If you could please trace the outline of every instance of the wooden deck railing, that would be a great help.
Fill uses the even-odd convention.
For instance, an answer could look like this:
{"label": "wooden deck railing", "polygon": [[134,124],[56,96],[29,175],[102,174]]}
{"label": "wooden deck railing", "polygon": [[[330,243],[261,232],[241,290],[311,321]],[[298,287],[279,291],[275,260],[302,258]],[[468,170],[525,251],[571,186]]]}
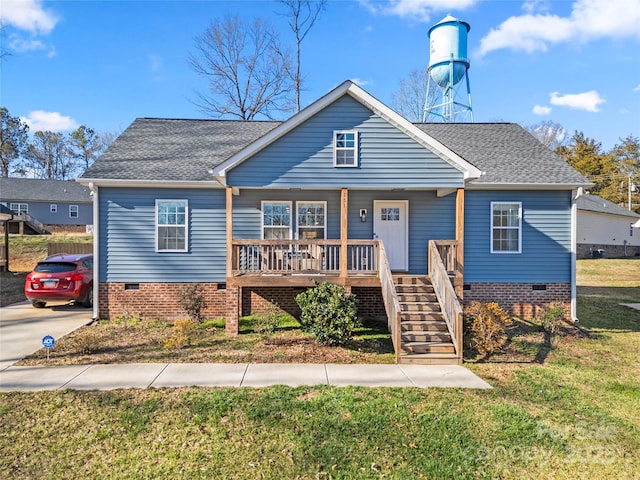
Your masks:
{"label": "wooden deck railing", "polygon": [[[429,275],[448,327],[455,350],[459,360],[461,363],[462,357],[463,311],[450,278],[451,272],[456,272],[455,257],[455,241],[438,241],[430,240],[428,248]],[[441,252],[445,252],[444,262]],[[449,263],[452,257],[454,263]]]}
{"label": "wooden deck railing", "polygon": [[346,258],[346,272],[341,272],[341,240],[247,240],[233,240],[232,271],[233,276],[246,275],[262,275],[306,273],[314,273],[326,275],[345,275],[350,274],[363,275],[378,275],[379,245],[378,241],[368,240],[348,240],[347,245]]}
{"label": "wooden deck railing", "polygon": [[379,247],[380,266],[379,275],[383,299],[387,316],[388,328],[391,333],[396,359],[396,363],[398,363],[401,350],[401,309],[398,298],[392,273],[384,247],[384,245],[381,241]]}

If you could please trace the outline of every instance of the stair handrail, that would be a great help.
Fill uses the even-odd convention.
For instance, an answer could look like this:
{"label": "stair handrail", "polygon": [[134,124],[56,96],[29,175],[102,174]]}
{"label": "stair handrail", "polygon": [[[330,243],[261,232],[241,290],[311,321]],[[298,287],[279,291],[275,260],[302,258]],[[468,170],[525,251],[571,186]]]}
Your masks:
{"label": "stair handrail", "polygon": [[400,342],[401,334],[400,328],[401,320],[401,310],[393,277],[384,245],[383,241],[379,241],[379,246],[378,250],[379,258],[379,275],[383,299],[387,316],[388,326],[392,336],[392,342],[394,347],[396,363],[399,363],[401,348]]}
{"label": "stair handrail", "polygon": [[463,356],[462,340],[463,332],[463,311],[448,273],[437,247],[436,241],[430,240],[428,244],[428,273],[438,300],[441,306],[442,312],[454,345],[458,360],[461,364]]}

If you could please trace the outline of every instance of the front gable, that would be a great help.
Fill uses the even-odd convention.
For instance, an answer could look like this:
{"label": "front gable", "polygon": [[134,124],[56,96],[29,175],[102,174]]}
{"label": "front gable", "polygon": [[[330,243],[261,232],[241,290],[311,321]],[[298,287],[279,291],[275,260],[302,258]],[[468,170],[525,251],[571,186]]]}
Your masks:
{"label": "front gable", "polygon": [[[362,187],[385,188],[455,188],[464,186],[464,174],[428,149],[351,97],[346,95],[336,101],[229,171],[227,175],[227,185],[237,187],[271,187],[290,188],[294,187],[317,188]],[[357,132],[357,161],[354,167],[339,167],[334,165],[334,135],[336,131]]]}
{"label": "front gable", "polygon": [[[456,188],[464,186],[465,179],[478,177],[481,173],[475,167],[350,82],[345,83],[262,138],[251,144],[214,169],[214,175],[224,184],[235,187],[324,188],[348,187],[355,188],[371,187],[378,188]],[[334,134],[341,131],[356,132],[358,161],[354,167],[335,167],[334,162]]]}

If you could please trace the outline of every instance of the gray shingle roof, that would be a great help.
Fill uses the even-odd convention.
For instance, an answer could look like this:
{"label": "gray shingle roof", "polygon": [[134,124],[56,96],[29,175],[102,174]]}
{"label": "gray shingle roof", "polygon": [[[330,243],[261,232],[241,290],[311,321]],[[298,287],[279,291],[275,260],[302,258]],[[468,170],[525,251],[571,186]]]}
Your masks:
{"label": "gray shingle roof", "polygon": [[588,180],[572,168],[560,157],[554,153],[519,125],[508,123],[429,123],[415,125],[426,133],[442,143],[485,173],[481,178],[472,181],[471,185],[496,184],[551,184],[584,186],[591,184]]}
{"label": "gray shingle roof", "polygon": [[0,200],[4,202],[10,201],[19,202],[32,202],[91,203],[92,199],[88,188],[74,181],[70,181],[3,177],[0,180]]}
{"label": "gray shingle roof", "polygon": [[280,122],[256,121],[156,119],[144,118],[135,120],[82,177],[96,179],[180,181],[199,181],[212,180],[209,170],[275,127]]}
{"label": "gray shingle roof", "polygon": [[[84,174],[82,178],[91,179],[181,181],[198,181],[213,180],[208,171],[281,124],[279,122],[268,122],[216,120],[137,119]],[[472,182],[473,185],[501,184],[508,185],[589,185],[588,180],[574,170],[561,158],[552,152],[520,126],[506,123],[484,124],[477,123],[465,124],[415,124],[423,131],[448,147],[467,161],[486,173],[484,176]]]}
{"label": "gray shingle roof", "polygon": [[585,194],[577,198],[577,207],[579,210],[588,211],[599,213],[610,214],[625,216],[636,218],[640,218],[640,214],[636,213],[595,195]]}

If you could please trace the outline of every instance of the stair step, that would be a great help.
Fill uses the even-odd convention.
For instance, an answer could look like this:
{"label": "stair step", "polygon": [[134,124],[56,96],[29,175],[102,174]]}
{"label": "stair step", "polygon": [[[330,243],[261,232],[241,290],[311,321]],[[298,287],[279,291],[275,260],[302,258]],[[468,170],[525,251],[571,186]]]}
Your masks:
{"label": "stair step", "polygon": [[412,293],[398,292],[398,298],[399,302],[404,303],[409,303],[411,302],[416,303],[437,303],[437,296],[433,293]]}
{"label": "stair step", "polygon": [[403,320],[400,324],[401,332],[447,332],[448,330],[446,323],[442,320]]}
{"label": "stair step", "polygon": [[440,311],[402,311],[401,314],[401,323],[412,321],[444,321],[444,314]]}
{"label": "stair step", "polygon": [[456,354],[438,353],[414,354],[416,353],[401,353],[399,359],[399,363],[403,364],[442,365],[454,365],[462,363]]}
{"label": "stair step", "polygon": [[450,342],[401,342],[401,351],[403,352],[420,354],[423,353],[455,353],[454,345]]}
{"label": "stair step", "polygon": [[412,331],[410,332],[403,332],[401,336],[401,341],[404,343],[414,343],[418,342],[421,343],[425,342],[426,343],[440,342],[451,343],[451,338],[449,332],[418,332]]}
{"label": "stair step", "polygon": [[436,302],[400,302],[400,308],[402,313],[407,312],[426,312],[437,313],[441,312],[440,305]]}
{"label": "stair step", "polygon": [[393,279],[396,286],[401,285],[419,285],[417,286],[431,285],[430,279],[426,276],[397,275],[394,275]]}
{"label": "stair step", "polygon": [[435,293],[433,285],[413,285],[395,284],[397,294],[433,294]]}

